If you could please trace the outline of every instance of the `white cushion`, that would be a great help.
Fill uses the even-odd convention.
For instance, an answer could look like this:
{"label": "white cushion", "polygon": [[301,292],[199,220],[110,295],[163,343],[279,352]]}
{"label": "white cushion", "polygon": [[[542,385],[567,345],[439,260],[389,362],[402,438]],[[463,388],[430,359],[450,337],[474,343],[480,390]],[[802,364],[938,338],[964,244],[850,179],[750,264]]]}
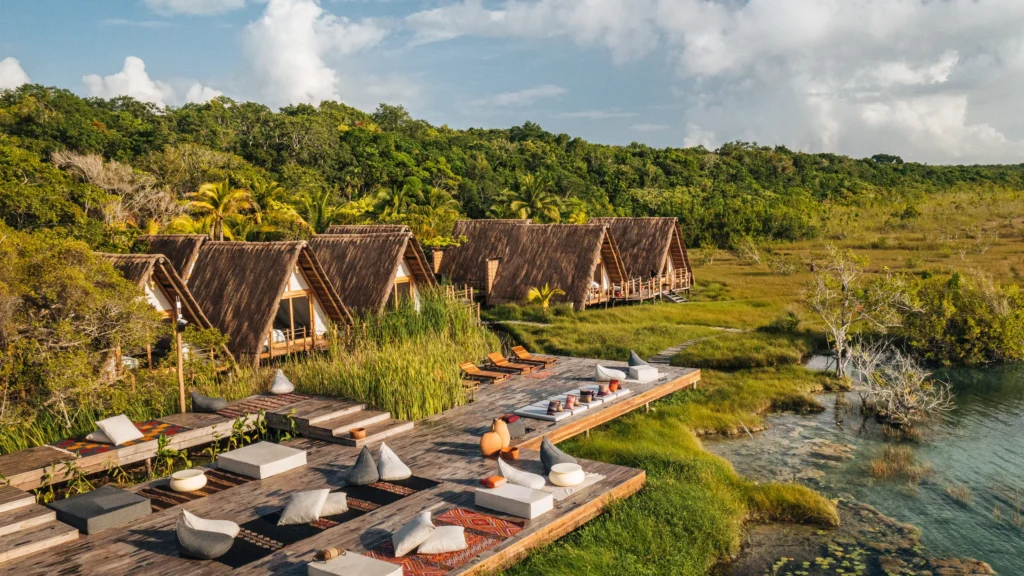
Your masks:
{"label": "white cushion", "polygon": [[330,490],[329,489],[299,492],[292,495],[287,506],[281,514],[278,525],[307,524],[319,519]]}
{"label": "white cushion", "polygon": [[144,434],[136,428],[132,422],[123,414],[98,421],[96,423],[97,428],[109,439],[111,444],[118,445],[143,438]]}
{"label": "white cushion", "polygon": [[345,513],[349,510],[347,503],[347,495],[343,492],[331,492],[328,495],[320,514],[321,517],[326,517],[338,515]]}
{"label": "white cushion", "polygon": [[385,443],[382,443],[379,450],[378,457],[378,473],[382,481],[402,480],[412,477],[412,472]]}
{"label": "white cushion", "polygon": [[613,380],[626,380],[626,374],[619,370],[607,368],[596,364],[595,371],[596,371],[595,380],[601,382],[605,382]]}
{"label": "white cushion", "polygon": [[433,532],[428,539],[419,546],[417,552],[420,554],[439,554],[464,550],[468,548],[464,532],[464,527],[460,526],[440,526],[435,528]]}
{"label": "white cushion", "polygon": [[428,539],[435,530],[431,520],[431,513],[428,511],[422,513],[393,534],[392,539],[396,557],[401,557],[413,551]]}
{"label": "white cushion", "polygon": [[269,392],[276,395],[287,394],[293,392],[295,388],[291,381],[285,376],[282,370],[278,369],[274,377],[272,385]]}
{"label": "white cushion", "polygon": [[97,430],[91,433],[85,437],[85,439],[92,442],[108,444],[112,444],[111,440],[101,431],[97,429]]}
{"label": "white cushion", "polygon": [[237,537],[240,530],[239,525],[231,521],[225,520],[209,520],[197,517],[186,510],[182,510],[182,514],[185,524],[196,530],[210,532],[221,533],[233,538]]}
{"label": "white cushion", "polygon": [[307,576],[403,576],[403,570],[402,566],[358,554],[347,550],[342,555],[325,562],[312,562],[307,565]]}
{"label": "white cushion", "polygon": [[658,369],[652,366],[634,366],[629,368],[630,379],[642,382],[649,382],[657,379],[660,375]]}
{"label": "white cushion", "polygon": [[523,518],[532,519],[553,509],[553,497],[551,493],[507,483],[493,489],[479,488],[475,489],[475,502],[477,506],[494,510]]}
{"label": "white cushion", "polygon": [[520,470],[506,463],[499,456],[498,461],[499,469],[502,476],[506,478],[509,483],[538,490],[544,487],[546,483],[544,478],[539,475]]}
{"label": "white cushion", "polygon": [[264,441],[227,452],[218,455],[217,466],[222,469],[252,478],[263,479],[306,465],[306,451],[282,445]]}

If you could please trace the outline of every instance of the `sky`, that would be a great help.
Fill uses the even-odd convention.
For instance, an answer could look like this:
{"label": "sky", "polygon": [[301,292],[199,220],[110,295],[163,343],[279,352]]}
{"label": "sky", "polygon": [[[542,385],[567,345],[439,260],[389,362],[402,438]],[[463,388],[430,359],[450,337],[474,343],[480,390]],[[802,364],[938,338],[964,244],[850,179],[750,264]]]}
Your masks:
{"label": "sky", "polygon": [[220,96],[261,102],[272,107],[334,99],[370,112],[381,102],[404,105],[415,117],[457,128],[503,128],[533,120],[548,130],[602,143],[716,147],[735,140],[861,157],[884,153],[933,164],[1024,163],[1024,0],[32,0],[0,0],[0,91],[30,82],[67,88],[85,96],[129,96],[169,107]]}

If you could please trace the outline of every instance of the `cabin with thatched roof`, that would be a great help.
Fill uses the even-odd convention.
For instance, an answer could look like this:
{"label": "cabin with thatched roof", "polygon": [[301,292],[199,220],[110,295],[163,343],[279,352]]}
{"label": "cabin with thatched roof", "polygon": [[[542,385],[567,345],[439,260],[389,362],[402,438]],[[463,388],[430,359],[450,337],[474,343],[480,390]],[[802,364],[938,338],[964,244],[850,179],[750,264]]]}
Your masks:
{"label": "cabin with thatched roof", "polygon": [[616,240],[628,277],[648,285],[654,280],[652,293],[671,292],[690,289],[692,281],[692,271],[681,229],[676,218],[666,217],[632,217],[628,218],[592,218],[589,223],[607,226]]}
{"label": "cabin with thatched roof", "polygon": [[[328,279],[344,298],[346,305],[354,310],[376,313],[408,304],[419,310],[422,290],[436,287],[437,283],[422,250],[408,228],[384,232],[355,231],[351,233],[331,233],[319,235],[310,241],[310,246],[326,272]],[[332,227],[343,230],[348,227]]]}
{"label": "cabin with thatched roof", "polygon": [[[207,329],[213,326],[192,294],[167,257],[159,254],[117,254],[99,253],[98,255],[111,263],[125,279],[139,287],[143,292],[148,303],[162,315],[169,323],[176,320],[178,304],[183,318],[192,325],[200,329]],[[169,351],[171,342],[167,339],[149,346],[147,350],[148,362],[151,366],[154,353],[159,356]],[[227,348],[220,351],[227,357],[232,357]]]}
{"label": "cabin with thatched roof", "polygon": [[484,293],[489,305],[525,301],[530,288],[548,286],[563,290],[566,295],[553,298],[553,302],[568,302],[578,309],[612,300],[621,292],[626,276],[615,240],[607,227],[601,225],[531,224],[526,221],[477,220],[457,222],[454,234],[466,236],[466,242],[447,251],[441,265],[442,274],[457,284],[467,284]]}
{"label": "cabin with thatched roof", "polygon": [[195,298],[214,325],[229,337],[229,347],[240,360],[244,358],[258,364],[262,360],[302,351],[310,351],[327,346],[327,334],[335,327],[351,324],[351,316],[315,255],[306,242],[242,242],[208,241],[201,247],[191,276],[190,287]]}
{"label": "cabin with thatched roof", "polygon": [[137,253],[140,249],[149,254],[161,254],[167,258],[182,279],[187,283],[190,277],[200,250],[204,242],[210,239],[206,234],[156,234],[154,235],[142,235],[137,238],[135,244]]}

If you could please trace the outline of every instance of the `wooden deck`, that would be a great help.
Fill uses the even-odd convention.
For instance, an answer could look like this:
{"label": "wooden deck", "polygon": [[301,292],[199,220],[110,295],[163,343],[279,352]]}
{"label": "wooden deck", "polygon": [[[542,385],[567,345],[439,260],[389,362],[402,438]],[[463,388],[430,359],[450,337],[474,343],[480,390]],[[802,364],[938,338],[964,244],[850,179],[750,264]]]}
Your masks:
{"label": "wooden deck", "polygon": [[[439,512],[455,506],[473,507],[474,490],[482,477],[498,473],[496,461],[479,456],[479,438],[494,418],[515,409],[591,382],[596,361],[565,358],[548,370],[525,376],[516,376],[500,385],[481,385],[473,403],[416,423],[414,430],[387,439],[388,444],[416,474],[442,482],[439,486],[416,494],[294,544],[234,571],[224,564],[183,559],[176,553],[174,525],[182,507],[172,507],[126,526],[96,535],[86,536],[51,553],[19,559],[0,566],[0,572],[23,575],[144,574],[158,576],[182,576],[188,574],[247,574],[304,575],[315,550],[338,546],[361,553],[390,538],[391,533],[427,508]],[[286,444],[307,450],[307,466],[261,481],[253,481],[182,506],[201,517],[232,520],[241,524],[282,506],[293,491],[342,486],[344,477],[358,454],[359,448],[302,437]],[[584,470],[604,475],[605,479],[556,503],[554,510],[526,523],[524,530],[450,574],[483,574],[515,562],[537,546],[558,538],[598,515],[610,501],[631,495],[642,487],[646,474],[641,470],[585,460]],[[648,384],[630,384],[633,394],[555,423],[527,420],[528,435],[514,442],[524,448],[516,466],[538,473],[541,469],[537,452],[524,447],[537,446],[545,433],[556,441],[573,436],[684,387],[695,386],[701,375],[698,370],[663,367],[663,378]]]}

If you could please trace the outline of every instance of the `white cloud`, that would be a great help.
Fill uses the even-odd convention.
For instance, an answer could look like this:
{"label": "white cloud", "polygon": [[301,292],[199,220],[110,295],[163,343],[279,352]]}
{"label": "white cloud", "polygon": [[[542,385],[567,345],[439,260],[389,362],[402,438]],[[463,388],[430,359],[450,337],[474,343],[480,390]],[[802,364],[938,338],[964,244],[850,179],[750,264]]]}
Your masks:
{"label": "white cloud", "polygon": [[386,34],[386,30],[369,20],[356,21],[326,13],[316,0],[270,0],[262,17],[248,25],[245,32],[245,44],[253,69],[267,100],[274,104],[309,103],[340,99],[341,77],[337,69],[329,65],[325,59],[346,56],[378,44]]}
{"label": "white cloud", "polygon": [[473,101],[471,104],[475,106],[507,107],[522,106],[526,106],[534,104],[540,100],[559,96],[564,94],[568,91],[563,87],[552,85],[541,85],[536,87],[515,91],[501,93]]}
{"label": "white cloud", "polygon": [[30,82],[30,78],[22,68],[19,61],[12,57],[7,57],[0,61],[0,90],[13,89]]}
{"label": "white cloud", "polygon": [[173,84],[151,78],[146,69],[144,61],[137,57],[130,56],[125,59],[123,68],[120,72],[106,76],[92,74],[82,77],[90,97],[113,98],[119,96],[130,96],[140,101],[152,103],[161,106],[174,105],[183,103],[174,87],[184,88],[185,84],[189,86],[185,91],[184,102],[193,103],[203,103],[223,94],[219,91],[196,82],[190,82],[180,79]]}
{"label": "white cloud", "polygon": [[213,99],[223,95],[223,93],[217,90],[201,84],[197,82],[191,85],[186,92],[185,101],[188,103],[206,103]]}
{"label": "white cloud", "polygon": [[680,85],[674,91],[681,105],[680,120],[688,125],[684,141],[709,145],[740,139],[814,151],[825,150],[861,156],[884,151],[928,162],[1021,162],[1024,143],[1024,121],[1019,116],[1019,95],[1024,89],[1024,1],[1012,0],[511,0],[485,5],[482,0],[462,0],[457,3],[412,14],[404,22],[414,33],[414,42],[435,42],[463,36],[541,40],[564,39],[582,46],[601,46],[617,64],[645,58],[668,63],[675,71]]}
{"label": "white cloud", "polygon": [[664,124],[640,123],[642,124],[636,124],[631,126],[630,129],[639,132],[647,133],[656,132],[666,131],[670,128],[668,125]]}
{"label": "white cloud", "polygon": [[145,68],[145,63],[139,58],[130,56],[125,59],[122,71],[111,75],[102,77],[96,74],[87,75],[82,79],[86,86],[90,96],[105,98],[112,98],[118,96],[130,96],[138,100],[164,106],[174,97],[173,88],[168,84],[150,78]]}
{"label": "white cloud", "polygon": [[193,15],[210,15],[219,14],[238,9],[243,8],[246,0],[145,0],[146,4],[155,12],[166,15],[182,14]]}
{"label": "white cloud", "polygon": [[616,119],[638,117],[637,113],[627,112],[615,109],[610,109],[606,110],[591,110],[575,112],[561,113],[556,116],[560,118],[573,119],[589,119],[593,120]]}

